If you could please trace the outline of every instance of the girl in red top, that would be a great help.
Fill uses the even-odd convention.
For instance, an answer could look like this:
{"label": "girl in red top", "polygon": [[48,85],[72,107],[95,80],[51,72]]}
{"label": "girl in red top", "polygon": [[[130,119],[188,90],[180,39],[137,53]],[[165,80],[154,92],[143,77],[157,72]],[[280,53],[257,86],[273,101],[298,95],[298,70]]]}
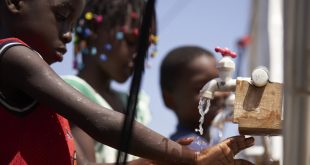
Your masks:
{"label": "girl in red top", "polygon": [[[0,5],[0,96],[0,164],[32,164],[36,165],[55,164],[73,164],[75,157],[71,134],[67,122],[64,118],[68,119],[81,128],[95,139],[118,149],[122,125],[123,115],[115,111],[108,110],[90,101],[81,94],[68,85],[50,68],[50,64],[61,61],[66,51],[65,44],[71,41],[71,30],[82,10],[85,3],[85,0],[1,0]],[[234,160],[233,156],[241,150],[253,145],[253,138],[245,138],[241,136],[231,138],[209,149],[199,152],[194,152],[150,130],[138,123],[135,123],[133,133],[131,153],[141,157],[173,164],[250,164],[243,160]]]}

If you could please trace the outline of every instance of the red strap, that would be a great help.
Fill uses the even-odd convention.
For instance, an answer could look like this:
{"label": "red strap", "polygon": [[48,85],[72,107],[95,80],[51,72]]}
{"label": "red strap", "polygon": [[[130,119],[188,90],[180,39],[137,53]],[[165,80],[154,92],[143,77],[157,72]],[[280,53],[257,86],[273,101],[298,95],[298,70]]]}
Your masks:
{"label": "red strap", "polygon": [[[12,42],[18,42],[24,45],[28,46],[30,46],[21,40],[17,38],[4,38],[6,39],[1,39],[0,42],[0,44],[3,44],[4,42],[4,44]],[[1,45],[0,47],[2,47]]]}

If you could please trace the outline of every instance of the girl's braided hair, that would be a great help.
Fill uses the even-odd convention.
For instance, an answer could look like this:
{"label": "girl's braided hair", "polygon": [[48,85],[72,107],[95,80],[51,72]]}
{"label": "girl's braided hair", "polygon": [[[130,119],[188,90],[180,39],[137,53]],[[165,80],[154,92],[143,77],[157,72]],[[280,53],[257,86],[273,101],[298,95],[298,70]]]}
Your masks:
{"label": "girl's braided hair", "polygon": [[[90,41],[94,39],[97,35],[98,30],[104,30],[108,31],[117,29],[116,36],[117,39],[121,40],[123,38],[121,36],[128,33],[138,35],[139,31],[138,30],[140,25],[142,21],[142,17],[145,5],[145,0],[87,0],[86,6],[82,15],[78,21],[76,28],[75,26],[74,46],[75,44],[74,55],[75,53],[74,68],[79,70],[79,68],[76,56],[78,54],[84,55],[91,54],[95,55],[96,51],[93,51],[95,48],[89,45]],[[158,38],[154,37],[154,42]]]}

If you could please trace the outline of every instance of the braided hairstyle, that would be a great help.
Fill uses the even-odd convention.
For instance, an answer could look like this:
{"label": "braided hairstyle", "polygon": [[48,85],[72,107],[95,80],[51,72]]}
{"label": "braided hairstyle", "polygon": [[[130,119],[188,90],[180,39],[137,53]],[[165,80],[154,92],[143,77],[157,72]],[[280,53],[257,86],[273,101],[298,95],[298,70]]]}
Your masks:
{"label": "braided hairstyle", "polygon": [[[138,37],[139,33],[139,28],[142,21],[142,16],[145,5],[145,0],[87,0],[86,6],[82,15],[78,21],[76,28],[75,26],[74,47],[74,52],[75,56],[73,65],[75,69],[80,69],[83,67],[82,56],[87,55],[96,55],[97,49],[90,44],[97,36],[96,32],[101,29],[108,31],[118,29],[115,35],[116,39],[120,40],[124,39],[126,34],[132,34]],[[105,45],[106,49],[110,49],[111,45]],[[153,36],[154,44],[157,39],[155,35]],[[80,55],[80,58],[77,57]]]}

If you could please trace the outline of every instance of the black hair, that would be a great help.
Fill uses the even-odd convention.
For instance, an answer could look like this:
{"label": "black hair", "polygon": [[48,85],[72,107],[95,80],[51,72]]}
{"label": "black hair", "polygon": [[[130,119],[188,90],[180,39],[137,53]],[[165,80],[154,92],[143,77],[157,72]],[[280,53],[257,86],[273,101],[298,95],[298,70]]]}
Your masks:
{"label": "black hair", "polygon": [[215,56],[209,51],[200,47],[194,46],[183,46],[174,49],[169,52],[163,60],[161,64],[160,71],[160,82],[161,90],[164,91],[173,92],[174,88],[175,84],[176,86],[177,81],[183,72],[184,67],[198,57],[202,56],[213,57]]}
{"label": "black hair", "polygon": [[[88,0],[86,6],[84,10],[84,14],[87,12],[91,12],[98,15],[102,15],[103,17],[103,25],[105,25],[111,28],[112,26],[112,28],[118,25],[122,25],[126,22],[126,17],[129,13],[130,12],[129,7],[132,9],[130,10],[136,12],[140,18],[144,9],[145,1],[143,0],[136,0],[132,1],[124,0]],[[139,22],[136,23],[139,24]]]}
{"label": "black hair", "polygon": [[82,16],[79,19],[75,28],[74,45],[74,68],[79,70],[83,68],[83,61],[84,55],[95,55],[97,51],[95,47],[91,43],[96,39],[98,30],[106,30],[104,31],[117,30],[113,33],[119,32],[123,34],[120,35],[128,34],[129,33],[138,35],[139,31],[138,30],[142,21],[142,18],[145,6],[145,0],[87,0]]}
{"label": "black hair", "polygon": [[[145,1],[143,0],[127,1],[129,0],[88,0],[84,9],[82,16],[81,16],[75,29],[75,36],[76,42],[83,41],[83,40],[87,42],[93,37],[99,27],[104,28],[107,30],[115,29],[113,28],[123,26],[126,22],[129,14],[135,13],[137,18],[131,20],[132,22],[129,28],[134,27],[139,27],[144,9]],[[90,19],[87,19],[87,14],[91,14]],[[100,22],[96,21],[99,16],[101,20]],[[127,29],[130,30],[132,29]]]}

